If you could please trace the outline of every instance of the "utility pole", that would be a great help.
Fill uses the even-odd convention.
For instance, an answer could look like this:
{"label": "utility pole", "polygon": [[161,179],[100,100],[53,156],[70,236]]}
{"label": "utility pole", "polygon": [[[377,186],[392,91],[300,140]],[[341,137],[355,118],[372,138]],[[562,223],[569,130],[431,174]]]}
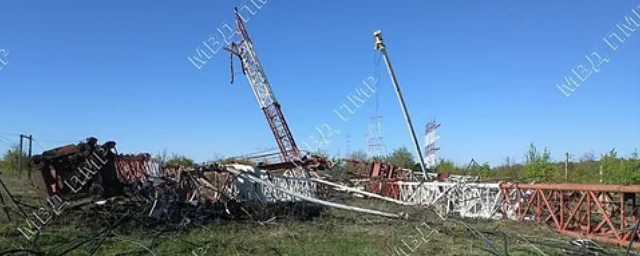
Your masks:
{"label": "utility pole", "polygon": [[30,135],[28,136],[29,142],[28,155],[28,159],[31,159],[32,155],[32,145],[33,139],[32,135]]}
{"label": "utility pole", "polygon": [[417,159],[419,159],[420,165],[423,175],[425,179],[427,178],[425,162],[412,124],[402,95],[394,72],[387,53],[385,44],[384,44],[380,30],[376,30],[373,35],[374,39],[374,50],[379,50],[382,54],[390,76],[399,101],[410,133],[411,134]]}
{"label": "utility pole", "polygon": [[19,146],[17,159],[18,161],[18,174],[21,175],[22,175],[22,161],[23,163],[22,155],[24,151],[23,150],[23,136],[24,135],[20,134]]}
{"label": "utility pole", "polygon": [[569,153],[567,153],[569,152],[565,153],[566,160],[565,161],[565,181],[568,181],[568,169],[569,157]]}
{"label": "utility pole", "polygon": [[28,141],[28,156],[27,154],[28,159],[30,159],[32,155],[32,142],[33,140],[32,135],[28,135],[20,134],[18,158],[18,173],[22,175],[23,164],[24,158],[23,160],[24,146],[24,142],[23,142],[26,138]]}

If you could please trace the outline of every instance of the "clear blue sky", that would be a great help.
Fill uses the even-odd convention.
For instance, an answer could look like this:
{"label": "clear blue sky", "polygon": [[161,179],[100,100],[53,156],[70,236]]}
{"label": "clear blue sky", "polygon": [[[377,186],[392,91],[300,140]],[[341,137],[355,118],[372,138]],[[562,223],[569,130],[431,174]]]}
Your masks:
{"label": "clear blue sky", "polygon": [[[292,131],[300,146],[307,137],[316,135],[314,127],[326,123],[342,132],[332,136],[328,148],[333,154],[345,152],[345,134],[351,134],[351,149],[366,149],[365,136],[370,115],[375,112],[376,98],[372,97],[344,123],[334,112],[356,88],[363,88],[361,81],[371,75],[379,77],[377,96],[378,112],[384,116],[384,139],[388,152],[401,145],[413,146],[383,62],[376,64],[378,54],[372,50],[372,31],[381,29],[422,145],[425,123],[434,116],[440,123],[439,157],[450,158],[461,164],[473,159],[499,164],[507,155],[520,160],[531,142],[549,148],[557,159],[567,150],[577,157],[588,150],[603,153],[614,147],[626,156],[640,145],[640,27],[614,52],[602,40],[640,4],[638,0],[600,1],[325,1],[297,1],[269,0],[265,6],[249,19],[247,27]],[[0,72],[0,132],[4,139],[16,141],[15,133],[31,133],[44,148],[62,145],[58,141],[75,141],[90,136],[117,141],[121,152],[157,152],[164,149],[205,161],[217,154],[226,156],[249,153],[276,145],[245,77],[237,76],[235,85],[230,85],[229,56],[220,50],[199,71],[186,58],[225,22],[232,23],[233,7],[244,1],[30,1],[2,0],[0,6],[0,45],[9,51],[8,63]],[[569,97],[564,96],[555,86],[595,48],[610,58],[598,74],[593,74]],[[0,142],[0,147],[5,150],[8,144]]]}

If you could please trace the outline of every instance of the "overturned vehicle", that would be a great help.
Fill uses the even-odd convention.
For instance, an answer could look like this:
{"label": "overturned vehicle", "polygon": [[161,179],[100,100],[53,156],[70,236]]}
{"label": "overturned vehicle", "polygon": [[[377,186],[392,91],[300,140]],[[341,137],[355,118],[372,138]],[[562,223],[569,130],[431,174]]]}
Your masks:
{"label": "overturned vehicle", "polygon": [[46,198],[58,197],[73,206],[89,202],[95,199],[109,198],[123,193],[123,187],[117,178],[117,172],[115,166],[115,142],[109,141],[101,145],[96,138],[90,137],[86,141],[75,144],[71,144],[45,151],[41,154],[32,156],[29,161],[32,179],[40,195]]}

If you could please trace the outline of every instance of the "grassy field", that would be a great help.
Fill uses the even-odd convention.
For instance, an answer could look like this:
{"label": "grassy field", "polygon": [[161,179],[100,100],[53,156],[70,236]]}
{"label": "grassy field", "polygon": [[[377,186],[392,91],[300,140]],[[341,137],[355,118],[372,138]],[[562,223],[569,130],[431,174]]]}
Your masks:
{"label": "grassy field", "polygon": [[[530,224],[507,221],[449,218],[445,222],[429,210],[405,207],[379,201],[350,198],[346,199],[335,198],[349,204],[390,212],[406,212],[411,217],[407,220],[396,220],[332,209],[311,221],[216,221],[176,231],[163,231],[163,227],[145,228],[132,225],[114,231],[108,236],[94,239],[65,255],[89,255],[95,244],[102,242],[94,255],[306,255],[492,255],[482,250],[494,245],[504,256],[505,243],[509,255],[570,255],[569,250],[562,251],[561,246],[577,252],[577,247],[569,245],[570,238],[558,235],[550,230]],[[62,221],[72,213],[63,213],[50,224],[42,228],[41,237],[35,241],[29,241],[17,231],[18,225],[24,225],[24,218],[12,213],[13,221],[9,221],[0,212],[0,255],[4,251],[21,247],[31,249],[35,245],[53,255],[58,255],[78,243],[97,234],[101,230],[90,220],[72,222]],[[14,178],[3,177],[17,196],[28,202],[34,196],[25,184]],[[607,247],[608,255],[616,255],[622,251],[618,248]],[[583,252],[573,255],[590,255]],[[411,241],[422,241],[418,244]]]}

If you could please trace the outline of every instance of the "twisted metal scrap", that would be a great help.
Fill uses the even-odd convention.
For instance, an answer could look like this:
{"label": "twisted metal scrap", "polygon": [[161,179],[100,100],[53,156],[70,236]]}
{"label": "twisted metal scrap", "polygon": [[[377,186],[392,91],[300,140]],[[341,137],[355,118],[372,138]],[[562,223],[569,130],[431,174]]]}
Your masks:
{"label": "twisted metal scrap", "polygon": [[[84,239],[70,239],[66,237],[55,237],[59,244],[52,246],[41,241],[41,235],[52,237],[52,234],[40,234],[39,228],[35,238],[24,249],[18,245],[3,254],[31,251],[35,255],[65,255],[71,253],[77,256],[83,248],[90,247],[84,254],[94,255],[107,240],[122,239],[117,234],[139,229],[159,231],[157,235],[149,245],[141,245],[142,249],[153,254],[153,248],[158,244],[157,239],[170,232],[204,225],[215,219],[227,219],[231,220],[248,219],[260,221],[291,217],[295,220],[308,220],[318,216],[329,208],[335,208],[396,218],[400,215],[344,205],[326,201],[330,186],[336,185],[316,179],[272,175],[270,171],[260,170],[247,165],[214,163],[194,166],[179,166],[163,165],[148,154],[117,154],[114,141],[99,146],[96,138],[88,138],[86,143],[72,144],[46,151],[31,160],[32,176],[44,199],[49,199],[53,195],[59,195],[67,201],[68,208],[48,225],[51,229],[62,226],[72,226],[82,223],[90,228],[109,227]],[[80,182],[82,186],[75,189],[63,181],[74,175],[84,174],[82,167],[95,152],[105,155],[106,159],[93,176],[86,176],[88,180]],[[23,217],[27,217],[26,211],[22,211]],[[305,168],[295,165],[295,169]],[[102,189],[93,190],[94,186]],[[305,207],[298,207],[301,202]]]}

